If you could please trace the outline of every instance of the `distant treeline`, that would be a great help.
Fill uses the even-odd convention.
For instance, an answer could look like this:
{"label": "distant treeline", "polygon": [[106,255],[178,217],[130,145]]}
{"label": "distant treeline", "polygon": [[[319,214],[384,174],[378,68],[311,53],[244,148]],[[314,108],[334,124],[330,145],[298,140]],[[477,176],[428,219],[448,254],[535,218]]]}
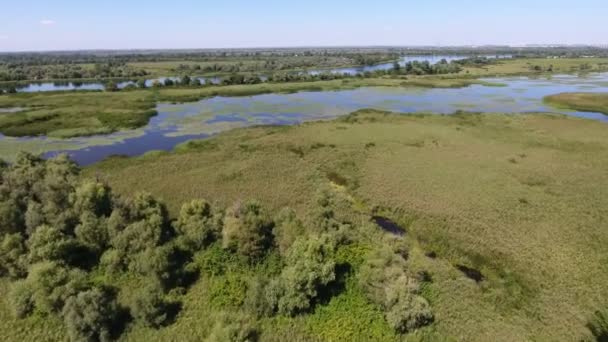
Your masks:
{"label": "distant treeline", "polygon": [[525,47],[521,48],[494,46],[477,48],[463,47],[453,47],[435,48],[431,47],[409,48],[403,47],[349,48],[250,49],[199,50],[99,51],[24,53],[0,53],[0,81],[12,81],[66,79],[124,77],[145,76],[150,71],[131,67],[126,63],[149,62],[173,62],[178,65],[173,70],[179,74],[198,74],[251,72],[252,73],[281,71],[293,69],[318,68],[326,68],[359,65],[371,65],[389,61],[405,55],[509,55],[515,57],[539,58],[546,57],[582,57],[587,56],[608,57],[608,50],[596,47]]}
{"label": "distant treeline", "polygon": [[124,63],[113,62],[100,64],[95,64],[91,67],[78,64],[59,64],[31,65],[26,63],[10,62],[3,65],[0,63],[0,81],[4,82],[11,81],[45,80],[58,79],[83,79],[106,78],[133,78],[145,76],[149,74],[146,70],[134,68]]}

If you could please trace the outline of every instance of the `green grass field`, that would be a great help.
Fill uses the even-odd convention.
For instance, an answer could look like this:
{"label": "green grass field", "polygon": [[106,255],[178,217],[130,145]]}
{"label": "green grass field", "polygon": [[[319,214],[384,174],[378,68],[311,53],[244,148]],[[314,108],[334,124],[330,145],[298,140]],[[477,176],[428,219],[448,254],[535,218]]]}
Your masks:
{"label": "green grass field", "polygon": [[24,93],[0,96],[0,108],[20,107],[24,110],[13,113],[0,113],[0,132],[9,136],[20,136],[45,135],[62,138],[68,137],[110,133],[119,130],[136,128],[147,124],[150,117],[154,116],[156,103],[154,93],[151,89],[146,91],[118,92],[64,92],[42,93]]}
{"label": "green grass field", "polygon": [[[356,336],[366,340],[593,340],[588,324],[596,311],[608,307],[608,259],[606,222],[608,202],[604,189],[608,188],[608,138],[604,122],[541,114],[517,115],[492,114],[432,115],[396,115],[363,110],[345,118],[290,127],[257,127],[230,131],[204,141],[186,143],[171,153],[151,153],[135,159],[114,158],[85,169],[85,176],[104,178],[118,193],[131,194],[135,189],[150,191],[168,203],[171,214],[175,216],[181,203],[193,198],[206,198],[227,205],[239,199],[256,198],[273,210],[290,205],[305,221],[310,215],[317,189],[330,185],[347,199],[353,213],[351,219],[356,223],[375,210],[406,226],[413,268],[428,270],[433,281],[422,289],[435,314],[435,324],[410,335],[398,336],[386,329],[377,311],[363,300],[357,286],[348,284],[345,291],[307,317],[263,319],[267,340],[357,340]],[[156,330],[137,327],[125,333],[124,340],[197,340],[209,334],[209,319],[223,311],[235,312],[242,293],[238,284],[242,274],[256,273],[255,269],[237,266],[236,273],[226,273],[219,278],[202,277],[183,298],[184,308],[173,325]],[[53,336],[53,322],[32,319],[26,323],[16,322],[0,309],[2,335],[21,340],[28,336]],[[463,265],[479,270],[486,279],[478,284],[464,276],[454,265]],[[345,254],[356,259],[365,254],[365,245]],[[369,232],[372,245],[383,241]],[[424,255],[431,252],[437,253],[435,259]],[[196,260],[205,260],[204,252]]]}
{"label": "green grass field", "polygon": [[556,74],[567,74],[578,73],[599,72],[608,71],[608,58],[522,58],[520,59],[508,59],[496,61],[495,63],[481,67],[465,67],[459,75],[465,74],[476,77],[503,76],[512,75]]}
{"label": "green grass field", "polygon": [[608,115],[608,93],[563,93],[546,97],[543,101],[547,104],[561,108],[571,109],[580,111],[595,112],[603,113]]}

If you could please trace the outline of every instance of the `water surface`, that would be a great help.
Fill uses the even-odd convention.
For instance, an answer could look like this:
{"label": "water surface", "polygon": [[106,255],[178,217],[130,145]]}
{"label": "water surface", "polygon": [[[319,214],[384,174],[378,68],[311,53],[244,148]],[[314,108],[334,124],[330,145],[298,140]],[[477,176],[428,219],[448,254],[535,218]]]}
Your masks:
{"label": "water surface", "polygon": [[608,116],[598,113],[582,112],[548,107],[541,101],[544,96],[564,92],[608,92],[608,72],[581,77],[564,75],[547,78],[536,78],[518,77],[489,79],[485,81],[503,83],[505,87],[492,87],[477,85],[457,89],[421,88],[368,88],[323,92],[303,92],[291,94],[268,94],[244,97],[216,97],[194,102],[179,104],[161,103],[157,105],[158,115],[151,119],[148,125],[139,129],[100,136],[65,139],[57,139],[41,137],[25,138],[0,137],[0,157],[10,159],[18,149],[24,149],[53,155],[60,151],[67,151],[79,164],[86,165],[116,154],[132,156],[155,150],[170,150],[177,144],[193,138],[204,138],[216,133],[239,127],[270,124],[283,125],[297,124],[305,121],[331,119],[366,107],[404,113],[427,112],[449,114],[459,111],[512,113],[539,112],[554,112],[608,122]]}

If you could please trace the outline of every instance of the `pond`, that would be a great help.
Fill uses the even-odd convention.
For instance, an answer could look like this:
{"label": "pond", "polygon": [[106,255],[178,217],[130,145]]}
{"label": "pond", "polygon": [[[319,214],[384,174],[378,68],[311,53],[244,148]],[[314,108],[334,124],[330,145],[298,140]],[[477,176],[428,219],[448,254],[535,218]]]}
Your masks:
{"label": "pond", "polygon": [[[105,88],[104,83],[100,82],[36,82],[25,85],[21,85],[16,88],[17,92],[24,92],[28,93],[33,92],[64,91],[83,90],[102,90]],[[368,71],[387,70],[393,68],[394,62],[367,66],[339,68],[323,70],[309,70],[304,72],[312,75],[316,75],[327,72],[339,74],[345,74],[354,75]],[[399,61],[402,66],[408,62],[417,61],[427,61],[432,64],[438,63],[443,59],[449,62],[467,58],[470,56],[452,55],[425,55],[421,56],[404,56]],[[203,84],[218,84],[222,82],[222,77],[195,77]],[[160,77],[146,80],[146,86],[150,87],[156,82],[163,83],[167,78],[177,82],[180,77]],[[135,81],[124,81],[117,83],[117,88],[122,89],[130,85],[136,85]],[[489,56],[482,57],[493,58],[510,58],[511,56],[507,55]],[[264,81],[268,77],[261,74],[260,78]]]}
{"label": "pond", "polygon": [[86,165],[116,154],[129,156],[140,155],[151,150],[170,150],[177,144],[193,138],[202,138],[230,129],[254,125],[290,125],[306,121],[330,119],[364,108],[372,108],[406,113],[429,112],[448,114],[458,111],[515,113],[534,112],[555,112],[608,122],[608,116],[598,113],[590,113],[551,108],[542,103],[543,96],[564,92],[608,92],[608,72],[581,77],[564,75],[538,79],[522,77],[489,79],[485,80],[505,84],[504,88],[478,85],[455,89],[423,88],[368,88],[323,92],[303,92],[291,94],[271,94],[243,97],[215,97],[195,102],[180,104],[161,103],[157,105],[158,114],[146,126],[139,129],[114,133],[109,135],[66,139],[58,139],[42,137],[20,138],[0,137],[0,158],[11,159],[18,150],[26,150],[50,156],[65,150],[81,165]]}

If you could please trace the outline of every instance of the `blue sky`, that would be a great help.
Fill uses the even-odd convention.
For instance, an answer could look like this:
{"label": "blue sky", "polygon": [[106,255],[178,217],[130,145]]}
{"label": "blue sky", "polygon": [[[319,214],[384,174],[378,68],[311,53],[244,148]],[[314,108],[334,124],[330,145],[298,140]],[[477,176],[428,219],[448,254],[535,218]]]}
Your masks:
{"label": "blue sky", "polygon": [[194,48],[301,46],[386,45],[478,45],[487,44],[574,43],[608,44],[608,0],[513,0],[509,1],[467,0],[406,1],[392,0],[361,1],[331,0],[284,1],[274,0],[223,0],[209,1],[179,0],[167,1],[117,0],[73,0],[19,1],[0,0],[0,51],[87,49]]}

